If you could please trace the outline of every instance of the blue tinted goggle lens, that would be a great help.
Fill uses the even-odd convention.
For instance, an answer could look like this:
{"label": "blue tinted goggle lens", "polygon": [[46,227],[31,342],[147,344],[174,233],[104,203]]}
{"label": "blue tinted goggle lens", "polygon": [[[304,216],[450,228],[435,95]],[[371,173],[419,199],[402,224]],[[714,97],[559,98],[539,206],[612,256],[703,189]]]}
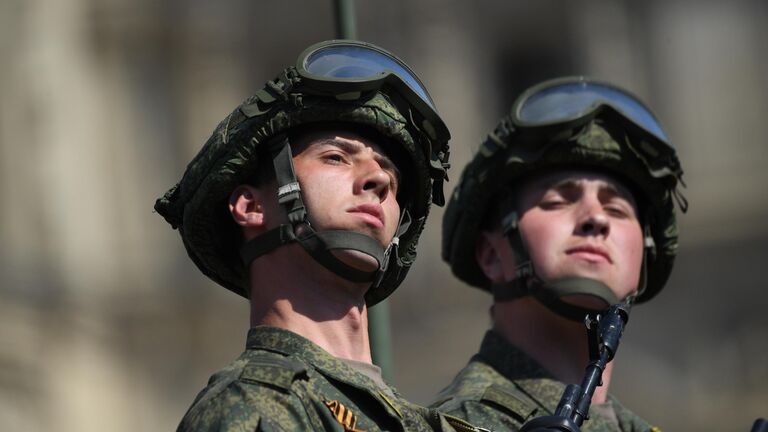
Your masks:
{"label": "blue tinted goggle lens", "polygon": [[515,114],[521,122],[528,125],[549,124],[577,119],[601,105],[608,105],[664,142],[668,142],[668,138],[651,112],[640,102],[632,96],[618,89],[597,83],[585,82],[566,83],[543,89],[531,95],[519,105]]}
{"label": "blue tinted goggle lens", "polygon": [[423,86],[411,71],[397,60],[381,52],[363,46],[343,45],[334,45],[321,48],[307,56],[302,65],[305,71],[317,77],[328,78],[358,80],[371,80],[379,78],[390,73],[394,74],[410,87],[417,95],[433,109],[435,109],[434,104]]}

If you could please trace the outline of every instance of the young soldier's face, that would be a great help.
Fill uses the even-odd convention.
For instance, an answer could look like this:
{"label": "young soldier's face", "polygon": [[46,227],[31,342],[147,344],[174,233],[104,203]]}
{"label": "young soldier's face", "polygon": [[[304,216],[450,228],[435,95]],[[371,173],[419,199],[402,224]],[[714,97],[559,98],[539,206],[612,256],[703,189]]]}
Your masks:
{"label": "young soldier's face", "polygon": [[600,280],[611,288],[618,297],[622,299],[637,289],[643,255],[643,237],[635,201],[629,191],[612,177],[588,171],[567,170],[545,175],[529,181],[522,186],[519,196],[520,212],[520,229],[534,264],[537,274],[546,281],[571,276],[586,277]]}
{"label": "young soldier's face", "polygon": [[378,145],[370,139],[345,130],[330,130],[307,133],[294,150],[294,166],[310,216],[310,220],[316,230],[349,230],[368,235],[386,247],[394,236],[399,222],[400,207],[396,198],[398,187],[398,172],[395,166]]}
{"label": "young soldier's face", "polygon": [[[519,187],[518,208],[520,216],[520,230],[538,276],[547,281],[567,277],[585,277],[600,280],[611,288],[618,297],[623,299],[637,289],[643,257],[643,237],[635,201],[630,192],[612,177],[588,171],[564,170],[528,180]],[[480,262],[490,280],[498,283],[515,277],[514,255],[505,236],[498,230],[485,232],[479,248]]]}

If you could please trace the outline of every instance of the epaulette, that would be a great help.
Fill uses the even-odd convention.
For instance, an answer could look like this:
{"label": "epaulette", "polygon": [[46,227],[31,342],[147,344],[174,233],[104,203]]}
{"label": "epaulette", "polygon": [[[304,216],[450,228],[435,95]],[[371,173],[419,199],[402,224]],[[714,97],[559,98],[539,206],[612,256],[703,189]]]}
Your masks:
{"label": "epaulette", "polygon": [[285,391],[289,391],[294,381],[298,379],[308,379],[307,370],[307,366],[298,360],[290,357],[262,356],[258,356],[250,359],[240,375],[239,380],[243,382],[257,383],[264,384],[278,388]]}
{"label": "epaulette", "polygon": [[497,385],[490,385],[484,392],[481,398],[482,402],[491,404],[501,408],[521,423],[534,416],[539,409],[520,397]]}

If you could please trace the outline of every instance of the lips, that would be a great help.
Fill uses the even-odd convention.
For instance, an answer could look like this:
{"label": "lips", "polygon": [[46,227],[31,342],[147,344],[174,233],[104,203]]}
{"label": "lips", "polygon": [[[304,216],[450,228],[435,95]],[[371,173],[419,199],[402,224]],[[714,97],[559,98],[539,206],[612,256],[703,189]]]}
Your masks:
{"label": "lips", "polygon": [[613,262],[609,254],[605,248],[594,245],[580,245],[566,250],[566,255],[575,255],[583,258],[589,261],[604,261],[609,263]]}
{"label": "lips", "polygon": [[381,205],[377,204],[361,204],[346,211],[354,214],[365,220],[368,224],[378,228],[384,227],[384,214]]}

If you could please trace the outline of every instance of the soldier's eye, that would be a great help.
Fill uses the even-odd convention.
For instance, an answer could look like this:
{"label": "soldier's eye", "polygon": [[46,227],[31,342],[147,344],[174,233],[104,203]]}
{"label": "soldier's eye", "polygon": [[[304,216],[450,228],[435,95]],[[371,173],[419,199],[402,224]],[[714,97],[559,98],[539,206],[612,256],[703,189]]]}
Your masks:
{"label": "soldier's eye", "polygon": [[620,218],[627,218],[634,217],[634,212],[630,204],[619,201],[611,203],[604,206],[605,212],[612,216]]}
{"label": "soldier's eye", "polygon": [[338,153],[329,153],[323,156],[324,160],[330,163],[334,163],[335,164],[340,163],[344,161],[344,157],[342,154]]}
{"label": "soldier's eye", "polygon": [[567,203],[563,200],[555,200],[549,199],[551,200],[545,200],[540,203],[540,207],[546,209],[556,209],[564,206]]}
{"label": "soldier's eye", "polygon": [[565,197],[558,193],[551,192],[544,195],[540,201],[539,206],[544,209],[557,209],[565,206],[568,204],[568,200]]}

